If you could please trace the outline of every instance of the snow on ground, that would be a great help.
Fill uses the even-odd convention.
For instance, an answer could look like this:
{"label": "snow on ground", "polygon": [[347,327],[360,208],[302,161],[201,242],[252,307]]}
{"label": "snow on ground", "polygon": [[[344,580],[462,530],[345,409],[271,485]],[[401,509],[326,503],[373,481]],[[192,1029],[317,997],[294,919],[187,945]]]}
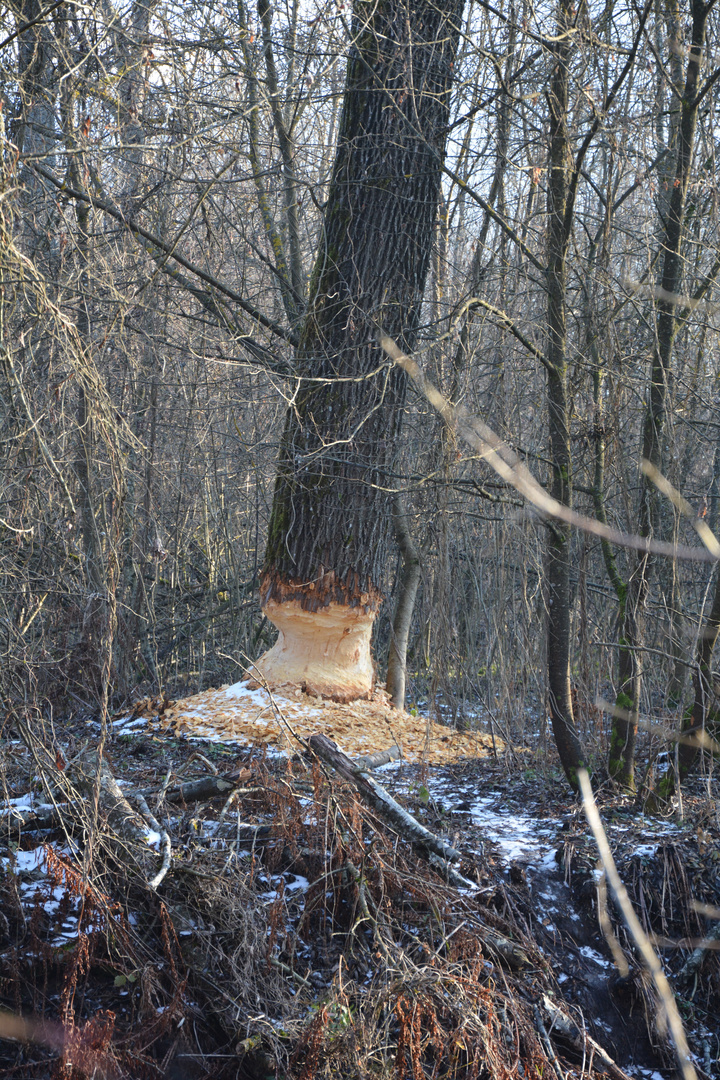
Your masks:
{"label": "snow on ground", "polygon": [[77,940],[81,903],[81,897],[71,895],[65,887],[54,884],[47,872],[47,861],[45,849],[41,846],[29,851],[21,850],[11,851],[8,856],[0,857],[0,867],[4,873],[14,878],[19,898],[26,912],[30,914],[35,906],[39,906],[49,922],[47,942],[52,948],[59,948]]}

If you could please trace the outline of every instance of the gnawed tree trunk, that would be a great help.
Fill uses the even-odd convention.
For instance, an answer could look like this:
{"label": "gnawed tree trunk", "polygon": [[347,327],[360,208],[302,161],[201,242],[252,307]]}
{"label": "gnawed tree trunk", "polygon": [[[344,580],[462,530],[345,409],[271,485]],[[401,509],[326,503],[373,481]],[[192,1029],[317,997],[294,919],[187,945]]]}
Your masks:
{"label": "gnawed tree trunk", "polygon": [[386,364],[376,340],[379,325],[407,350],[413,349],[431,249],[462,4],[382,0],[373,6],[357,3],[337,151],[324,218],[321,244],[310,287],[310,299],[299,337],[296,393],[288,411],[281,448],[260,594],[264,613],[279,629],[278,643],[256,663],[260,674],[272,685],[293,684],[342,702],[371,693],[375,679],[370,648],[371,629],[382,599],[389,519],[386,475],[395,456],[405,392],[405,374]]}

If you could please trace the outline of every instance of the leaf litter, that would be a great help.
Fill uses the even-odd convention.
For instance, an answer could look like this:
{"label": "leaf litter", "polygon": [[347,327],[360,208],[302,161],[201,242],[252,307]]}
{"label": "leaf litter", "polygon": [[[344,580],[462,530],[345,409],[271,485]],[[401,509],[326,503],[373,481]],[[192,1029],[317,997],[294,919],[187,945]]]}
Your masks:
{"label": "leaf litter", "polygon": [[[675,1074],[666,1034],[658,1028],[656,1002],[610,902],[609,921],[630,966],[629,978],[619,978],[598,923],[597,856],[581,811],[553,772],[524,770],[516,755],[500,746],[498,760],[472,752],[439,761],[395,761],[378,770],[378,778],[417,820],[461,850],[461,870],[474,889],[456,890],[361,800],[355,790],[290,742],[304,703],[309,714],[303,733],[325,730],[326,705],[295,697],[276,710],[294,712],[287,725],[274,713],[276,739],[261,738],[249,747],[246,731],[211,730],[207,710],[197,704],[144,706],[115,728],[106,752],[124,792],[144,791],[172,845],[172,863],[158,888],[149,890],[141,859],[99,813],[99,836],[90,843],[87,801],[60,798],[56,777],[38,775],[37,762],[24,747],[5,755],[4,852],[0,853],[0,991],[7,1010],[60,1023],[60,1041],[0,1042],[0,1074],[33,1076],[309,1077],[524,1077],[636,1076],[649,1080]],[[686,825],[642,815],[625,798],[600,799],[610,842],[639,914],[654,937],[669,975],[677,974],[709,922],[692,904],[718,905],[717,825],[703,792],[685,796]],[[718,953],[710,950],[691,986],[676,986],[700,1075],[719,1076]],[[40,732],[51,759],[71,760],[89,733],[78,721]],[[226,791],[195,801],[177,800],[177,792],[207,780],[210,766],[229,781]],[[24,817],[53,796],[61,812],[51,828],[33,828]],[[345,749],[360,754],[371,750],[359,708],[357,742],[351,740],[352,720],[345,714]],[[58,860],[52,881],[40,851]],[[195,713],[199,724],[185,732],[183,717]],[[394,715],[394,745],[405,727]]]}

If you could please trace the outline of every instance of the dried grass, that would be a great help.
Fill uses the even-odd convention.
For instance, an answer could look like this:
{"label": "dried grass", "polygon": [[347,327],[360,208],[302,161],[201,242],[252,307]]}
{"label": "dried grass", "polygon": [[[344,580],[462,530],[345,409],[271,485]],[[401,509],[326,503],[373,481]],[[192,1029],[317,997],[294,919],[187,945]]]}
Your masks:
{"label": "dried grass", "polygon": [[[56,886],[85,904],[76,939],[62,950],[53,947],[51,931],[18,893],[6,907],[9,944],[0,947],[0,990],[8,1008],[57,1022],[60,1038],[25,1047],[25,1075],[41,1077],[51,1068],[68,1080],[89,1076],[160,1078],[181,1052],[187,1056],[177,1075],[222,1078],[273,1075],[291,1080],[342,1076],[410,1080],[536,1077],[564,1080],[595,1068],[572,1047],[550,1039],[539,1028],[537,1009],[544,993],[563,1004],[550,966],[531,936],[530,896],[499,878],[482,858],[467,858],[461,870],[478,881],[478,892],[461,894],[447,884],[363,804],[348,785],[329,779],[318,765],[245,759],[242,775],[253,775],[223,812],[223,799],[178,810],[166,806],[163,824],[172,835],[174,859],[159,890],[147,889],[146,859],[125,857],[130,845],[82,800],[73,799],[70,777],[55,766],[56,744],[35,732],[27,771],[41,763],[47,788],[57,797],[64,827],[47,838],[47,860]],[[9,1050],[0,1052],[0,1063],[17,1062]],[[73,855],[62,842],[74,837],[79,845]],[[298,875],[307,879],[308,887],[295,892]],[[2,888],[11,898],[12,874]]]}

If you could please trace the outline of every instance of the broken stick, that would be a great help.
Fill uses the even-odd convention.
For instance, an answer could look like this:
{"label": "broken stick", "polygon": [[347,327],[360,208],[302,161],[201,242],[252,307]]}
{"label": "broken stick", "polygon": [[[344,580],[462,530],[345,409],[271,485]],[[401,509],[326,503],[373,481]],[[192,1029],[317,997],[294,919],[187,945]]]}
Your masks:
{"label": "broken stick", "polygon": [[380,785],[368,776],[327,736],[317,733],[309,737],[308,745],[317,756],[354,785],[367,803],[398,833],[408,839],[423,857],[440,870],[450,883],[461,888],[477,888],[475,884],[447,864],[461,861],[461,853],[417,821]]}

